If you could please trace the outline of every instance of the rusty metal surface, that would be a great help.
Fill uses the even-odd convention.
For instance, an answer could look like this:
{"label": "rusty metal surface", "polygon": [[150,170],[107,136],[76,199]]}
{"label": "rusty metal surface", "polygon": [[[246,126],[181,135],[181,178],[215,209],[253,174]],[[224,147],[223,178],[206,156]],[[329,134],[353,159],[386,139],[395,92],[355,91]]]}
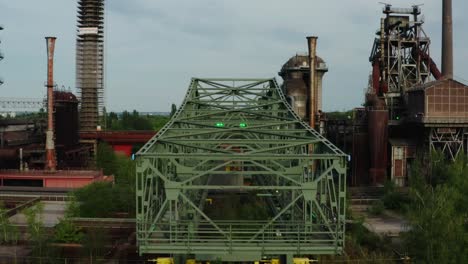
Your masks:
{"label": "rusty metal surface", "polygon": [[354,133],[353,136],[352,161],[352,169],[351,186],[357,186],[367,185],[370,183],[369,176],[369,146],[368,133],[364,133]]}
{"label": "rusty metal surface", "polygon": [[309,123],[312,128],[315,129],[316,122],[317,106],[317,90],[316,83],[317,85],[316,78],[316,51],[317,41],[318,37],[314,36],[308,36],[307,39],[308,44],[309,66],[309,106],[310,110],[309,117]]}
{"label": "rusty metal surface", "polygon": [[53,62],[56,37],[46,37],[47,51],[47,99],[48,102],[47,107],[48,119],[47,123],[46,142],[46,158],[45,169],[53,171],[56,169],[55,145],[54,142],[54,122],[53,118],[54,106],[54,94],[53,89],[54,89],[53,66]]}
{"label": "rusty metal surface", "polygon": [[291,72],[285,77],[283,84],[287,98],[296,113],[303,119],[307,119],[307,97],[308,99],[307,90],[308,85],[305,80],[305,75],[301,72]]}
{"label": "rusty metal surface", "polygon": [[442,17],[442,75],[449,78],[453,77],[453,36],[452,13],[452,0],[443,0]]}
{"label": "rusty metal surface", "polygon": [[408,121],[427,124],[435,123],[440,123],[456,125],[468,125],[468,86],[462,83],[452,79],[448,79],[444,78],[415,88],[407,92],[407,101],[409,116]]}
{"label": "rusty metal surface", "polygon": [[[0,149],[0,158],[3,162],[4,161],[12,159],[16,159],[18,156],[18,150],[16,149]],[[3,163],[1,162],[0,162],[1,165]]]}
{"label": "rusty metal surface", "polygon": [[78,105],[78,101],[75,95],[70,92],[60,91],[54,91],[54,98],[55,102],[54,104],[55,112],[54,110],[55,130],[55,143],[57,147],[57,159],[60,160],[59,153],[59,147],[68,147],[76,145],[79,143],[79,128]]}
{"label": "rusty metal surface", "polygon": [[[284,80],[282,88],[286,96],[294,111],[304,120],[308,121],[310,116],[310,109],[311,103],[309,99],[310,95],[310,63],[308,54],[297,54],[292,57],[283,65],[279,74]],[[323,59],[318,56],[315,56],[315,70],[316,90],[315,94],[316,98],[315,102],[317,111],[322,109],[322,79],[324,75],[328,70],[327,66]]]}
{"label": "rusty metal surface", "polygon": [[388,136],[387,138],[388,130],[388,110],[368,110],[368,128],[369,140],[370,166],[369,173],[371,181],[373,185],[379,185],[384,184],[387,174],[387,152]]}

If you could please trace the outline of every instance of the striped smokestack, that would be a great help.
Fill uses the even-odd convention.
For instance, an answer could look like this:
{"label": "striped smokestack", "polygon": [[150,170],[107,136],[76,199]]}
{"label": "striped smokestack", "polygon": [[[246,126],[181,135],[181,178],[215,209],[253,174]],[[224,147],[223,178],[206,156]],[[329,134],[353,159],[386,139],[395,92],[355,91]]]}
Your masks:
{"label": "striped smokestack", "polygon": [[53,62],[56,37],[46,37],[47,51],[47,88],[47,109],[48,117],[46,137],[46,159],[45,170],[54,171],[56,170],[55,143],[54,145],[54,124],[53,120],[54,102],[54,95],[53,90],[54,86],[53,69]]}

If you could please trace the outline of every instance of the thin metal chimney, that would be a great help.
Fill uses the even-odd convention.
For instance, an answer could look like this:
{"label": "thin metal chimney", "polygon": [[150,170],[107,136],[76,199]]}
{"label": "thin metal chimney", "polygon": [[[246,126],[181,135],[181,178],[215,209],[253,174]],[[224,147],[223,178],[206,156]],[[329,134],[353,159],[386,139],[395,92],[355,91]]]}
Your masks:
{"label": "thin metal chimney", "polygon": [[442,76],[449,78],[453,78],[453,36],[452,13],[452,0],[443,0],[442,27]]}
{"label": "thin metal chimney", "polygon": [[53,71],[53,62],[55,45],[56,37],[46,37],[47,49],[47,56],[48,60],[47,67],[47,96],[48,100],[47,103],[48,123],[46,135],[46,160],[45,169],[51,171],[56,171],[56,162],[55,151],[53,118],[54,104],[54,98],[53,90],[54,86]]}
{"label": "thin metal chimney", "polygon": [[317,41],[318,37],[314,36],[308,36],[307,38],[308,44],[309,66],[309,119],[310,125],[314,130],[315,128],[317,109],[317,98],[316,75],[316,51]]}

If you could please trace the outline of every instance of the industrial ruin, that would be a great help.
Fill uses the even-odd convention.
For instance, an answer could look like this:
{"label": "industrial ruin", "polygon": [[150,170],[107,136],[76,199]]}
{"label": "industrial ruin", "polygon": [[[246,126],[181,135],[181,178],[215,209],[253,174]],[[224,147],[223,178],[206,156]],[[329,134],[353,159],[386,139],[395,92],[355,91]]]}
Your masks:
{"label": "industrial ruin", "polygon": [[[64,216],[69,192],[97,182],[115,183],[113,175],[106,175],[96,164],[98,144],[107,143],[114,151],[131,160],[136,172],[135,195],[136,213],[132,216],[117,213],[107,218],[75,218],[73,223],[87,232],[96,226],[110,233],[116,244],[105,246],[109,256],[123,259],[128,256],[160,263],[198,263],[195,259],[207,262],[216,260],[263,263],[311,263],[314,256],[345,254],[347,226],[351,224],[347,216],[348,193],[381,191],[386,182],[391,181],[403,192],[407,191],[412,166],[418,157],[427,156],[433,151],[439,151],[452,161],[462,154],[468,154],[468,85],[453,75],[453,55],[452,0],[443,0],[442,21],[442,64],[438,66],[431,54],[431,40],[437,39],[425,33],[421,6],[415,5],[403,9],[384,3],[381,19],[376,21],[376,30],[368,59],[371,76],[362,76],[368,83],[361,105],[351,110],[349,116],[335,118],[325,112],[327,102],[323,102],[324,80],[333,69],[325,55],[318,56],[319,36],[307,36],[303,41],[308,53],[296,53],[278,68],[282,83],[273,78],[192,78],[182,103],[173,111],[164,127],[158,131],[107,131],[103,125],[105,84],[104,42],[105,0],[78,0],[76,43],[76,93],[69,89],[60,89],[54,79],[54,50],[60,39],[46,36],[47,73],[43,100],[0,98],[0,199],[9,207],[8,216],[15,221],[24,217],[21,210],[40,201],[61,200],[60,216]],[[36,109],[30,119],[13,117],[5,109],[15,108]],[[69,255],[79,258],[80,245],[62,245]],[[54,218],[47,226],[52,233],[56,223]],[[54,212],[54,207],[49,204],[48,210]],[[24,229],[25,223],[15,222]],[[0,49],[0,61],[5,57]]]}
{"label": "industrial ruin", "polygon": [[99,116],[102,116],[104,104],[104,0],[80,0],[78,3],[78,23],[76,47],[76,87],[81,100],[80,115],[80,127],[81,131],[94,131],[100,124]]}
{"label": "industrial ruin", "polygon": [[466,153],[468,146],[468,123],[466,95],[467,85],[453,78],[453,45],[452,34],[451,1],[444,1],[443,15],[442,52],[442,72],[436,65],[430,55],[430,37],[424,32],[420,6],[399,9],[386,4],[383,9],[383,13],[369,59],[373,71],[369,79],[369,86],[365,96],[365,107],[354,109],[354,120],[332,120],[328,128],[330,139],[352,155],[350,184],[355,185],[383,185],[386,180],[391,180],[399,186],[406,186],[410,167],[416,156],[436,150],[442,151],[453,160],[459,153]]}

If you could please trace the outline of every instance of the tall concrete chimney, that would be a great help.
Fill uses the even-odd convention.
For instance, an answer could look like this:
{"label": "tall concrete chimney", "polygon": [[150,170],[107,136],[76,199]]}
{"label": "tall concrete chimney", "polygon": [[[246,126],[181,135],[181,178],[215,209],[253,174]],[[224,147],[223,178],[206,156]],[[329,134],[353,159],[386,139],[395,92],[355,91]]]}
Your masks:
{"label": "tall concrete chimney", "polygon": [[442,27],[442,76],[449,78],[453,78],[453,36],[452,13],[452,0],[443,0]]}
{"label": "tall concrete chimney", "polygon": [[47,103],[48,123],[46,135],[46,159],[45,170],[52,171],[56,171],[56,166],[54,136],[53,116],[54,106],[54,98],[53,90],[54,86],[53,71],[53,62],[55,45],[56,37],[46,37],[47,49],[47,56],[48,60],[47,67]]}
{"label": "tall concrete chimney", "polygon": [[309,66],[309,119],[310,125],[314,130],[316,125],[316,120],[315,120],[317,112],[317,98],[316,75],[316,51],[317,41],[318,37],[314,36],[308,36],[307,38],[308,44]]}

